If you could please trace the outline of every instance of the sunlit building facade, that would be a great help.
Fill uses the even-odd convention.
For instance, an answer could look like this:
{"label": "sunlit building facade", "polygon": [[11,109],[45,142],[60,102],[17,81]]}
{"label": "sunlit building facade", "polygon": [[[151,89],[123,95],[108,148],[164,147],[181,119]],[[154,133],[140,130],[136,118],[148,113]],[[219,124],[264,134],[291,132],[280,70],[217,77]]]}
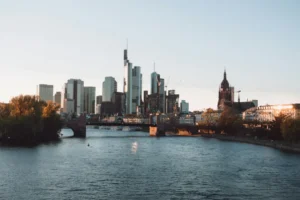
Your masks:
{"label": "sunlit building facade", "polygon": [[53,101],[53,85],[41,84],[40,83],[37,87],[37,92],[36,92],[39,100],[42,101]]}
{"label": "sunlit building facade", "polygon": [[293,118],[298,118],[300,115],[300,104],[283,104],[279,105],[265,105],[257,107],[251,108],[243,112],[243,119],[251,121],[256,120],[262,122],[269,122],[274,120],[275,118],[281,114],[284,114]]}

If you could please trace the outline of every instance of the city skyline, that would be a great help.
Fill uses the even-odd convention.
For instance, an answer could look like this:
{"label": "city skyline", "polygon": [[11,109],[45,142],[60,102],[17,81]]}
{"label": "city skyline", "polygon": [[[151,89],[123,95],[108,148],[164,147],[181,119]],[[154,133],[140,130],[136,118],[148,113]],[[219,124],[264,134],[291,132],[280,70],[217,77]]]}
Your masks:
{"label": "city skyline", "polygon": [[[300,54],[298,36],[300,32],[297,1],[263,1],[254,1],[246,3],[231,1],[224,3],[193,1],[186,3],[178,1],[170,1],[155,3],[140,3],[136,1],[128,2],[117,1],[107,2],[103,6],[98,2],[83,5],[79,4],[54,1],[47,4],[37,2],[33,5],[20,2],[17,6],[10,2],[1,3],[0,12],[4,20],[0,22],[0,35],[3,40],[0,50],[1,55],[0,64],[3,68],[4,76],[0,79],[1,89],[1,95],[0,102],[8,102],[11,97],[21,94],[35,94],[35,86],[41,83],[54,85],[54,92],[60,91],[64,82],[70,78],[82,79],[87,85],[96,86],[96,96],[102,93],[102,82],[105,76],[114,76],[118,84],[118,91],[122,91],[123,74],[122,65],[122,56],[127,37],[129,41],[128,47],[133,65],[142,66],[143,75],[143,90],[150,90],[150,75],[153,71],[153,62],[156,62],[156,71],[166,79],[170,76],[168,90],[175,89],[182,99],[188,100],[191,111],[209,107],[215,108],[218,100],[218,91],[225,66],[230,84],[234,86],[236,91],[241,90],[241,101],[258,99],[260,105],[266,104],[297,103],[300,98],[297,74]],[[135,11],[145,10],[147,6],[147,15]],[[13,80],[13,84],[6,88],[7,83]],[[111,15],[107,14],[112,10],[116,11]],[[65,15],[65,8],[70,12]],[[135,31],[138,26],[140,31]],[[125,10],[128,15],[124,15]]]}

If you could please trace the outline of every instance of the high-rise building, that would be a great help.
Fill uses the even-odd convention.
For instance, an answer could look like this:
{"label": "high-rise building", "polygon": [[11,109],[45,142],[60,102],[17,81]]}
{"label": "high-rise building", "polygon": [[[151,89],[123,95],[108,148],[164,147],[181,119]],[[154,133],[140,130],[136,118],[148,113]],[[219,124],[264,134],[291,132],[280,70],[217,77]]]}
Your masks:
{"label": "high-rise building", "polygon": [[132,112],[132,63],[129,62],[127,49],[125,50],[124,51],[124,83],[123,91],[125,95],[125,113],[127,114],[131,114]]}
{"label": "high-rise building", "polygon": [[166,113],[175,113],[179,112],[179,94],[175,94],[175,90],[169,90],[168,92],[168,96],[166,97],[167,101],[167,106],[166,110],[167,109]]}
{"label": "high-rise building", "polygon": [[64,83],[63,88],[62,86],[61,97],[61,109],[64,109],[65,105],[65,99],[67,99],[67,83]]}
{"label": "high-rise building", "polygon": [[95,113],[95,98],[96,88],[94,87],[84,87],[84,112],[89,113],[87,114]]}
{"label": "high-rise building", "polygon": [[54,103],[58,105],[61,105],[61,92],[56,92],[54,96]]}
{"label": "high-rise building", "polygon": [[39,100],[44,101],[53,101],[53,85],[41,84],[40,83],[37,87],[37,91],[36,95],[37,95]]}
{"label": "high-rise building", "polygon": [[158,74],[155,72],[154,71],[151,75],[151,94],[156,94],[157,92],[157,88],[158,78]]}
{"label": "high-rise building", "polygon": [[65,103],[69,103],[70,101],[68,100],[73,100],[73,105],[74,107],[73,112],[77,113],[78,114],[82,113],[84,110],[84,83],[82,80],[78,79],[69,79],[65,85],[65,90],[64,99],[66,99],[69,101],[64,101],[64,107],[66,106],[69,107],[68,105],[65,105]]}
{"label": "high-rise building", "polygon": [[102,85],[102,102],[111,102],[111,98],[113,93],[117,91],[117,83],[115,79],[116,78],[110,77],[105,77],[105,79]]}
{"label": "high-rise building", "polygon": [[98,95],[96,98],[96,104],[101,104],[102,102],[102,95]]}
{"label": "high-rise building", "polygon": [[114,106],[114,113],[119,115],[123,115],[125,111],[125,97],[124,93],[118,92],[114,92],[112,96],[112,102]]}
{"label": "high-rise building", "polygon": [[132,70],[132,109],[131,113],[137,113],[138,107],[139,107],[141,103],[142,87],[142,79],[141,68],[137,66],[135,66]]}
{"label": "high-rise building", "polygon": [[166,109],[165,108],[166,97],[165,96],[165,84],[164,79],[160,78],[159,89],[159,94],[160,98],[159,99],[159,103],[160,111],[164,113],[165,113]]}
{"label": "high-rise building", "polygon": [[188,113],[189,111],[189,103],[184,100],[182,100],[180,104],[180,107],[181,113]]}

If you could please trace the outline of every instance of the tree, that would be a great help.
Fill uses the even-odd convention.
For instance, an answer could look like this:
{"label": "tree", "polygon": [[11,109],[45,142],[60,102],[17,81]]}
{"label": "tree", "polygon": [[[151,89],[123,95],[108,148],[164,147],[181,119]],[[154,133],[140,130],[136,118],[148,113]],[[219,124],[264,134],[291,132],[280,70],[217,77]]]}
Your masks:
{"label": "tree", "polygon": [[235,135],[238,129],[242,127],[242,121],[237,110],[234,109],[230,107],[225,107],[219,119],[218,124],[219,128],[225,132],[225,133]]}
{"label": "tree", "polygon": [[199,124],[202,124],[208,127],[207,128],[208,134],[209,132],[210,131],[212,126],[216,124],[217,120],[216,112],[211,108],[207,108],[205,112],[203,112],[202,116],[203,122]]}
{"label": "tree", "polygon": [[283,113],[279,113],[279,115],[278,116],[274,116],[274,120],[270,123],[270,135],[268,137],[269,139],[276,140],[283,140],[282,132],[281,131],[281,125],[284,121],[285,119],[289,118],[289,115]]}
{"label": "tree", "polygon": [[281,124],[280,128],[282,133],[282,137],[286,140],[290,142],[298,142],[296,141],[300,140],[300,119],[294,119],[290,117],[286,117]]}
{"label": "tree", "polygon": [[10,115],[10,109],[11,111],[10,106],[9,104],[1,103],[0,104],[0,118],[8,118]]}

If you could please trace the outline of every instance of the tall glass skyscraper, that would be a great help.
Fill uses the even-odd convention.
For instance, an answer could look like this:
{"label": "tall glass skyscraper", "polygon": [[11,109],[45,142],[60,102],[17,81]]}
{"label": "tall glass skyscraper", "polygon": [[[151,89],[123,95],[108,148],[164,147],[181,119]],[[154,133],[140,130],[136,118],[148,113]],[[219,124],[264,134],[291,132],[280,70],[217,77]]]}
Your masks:
{"label": "tall glass skyscraper", "polygon": [[131,114],[132,112],[132,63],[129,62],[128,57],[128,52],[126,48],[124,51],[124,83],[123,91],[125,95],[125,113],[127,114]]}

